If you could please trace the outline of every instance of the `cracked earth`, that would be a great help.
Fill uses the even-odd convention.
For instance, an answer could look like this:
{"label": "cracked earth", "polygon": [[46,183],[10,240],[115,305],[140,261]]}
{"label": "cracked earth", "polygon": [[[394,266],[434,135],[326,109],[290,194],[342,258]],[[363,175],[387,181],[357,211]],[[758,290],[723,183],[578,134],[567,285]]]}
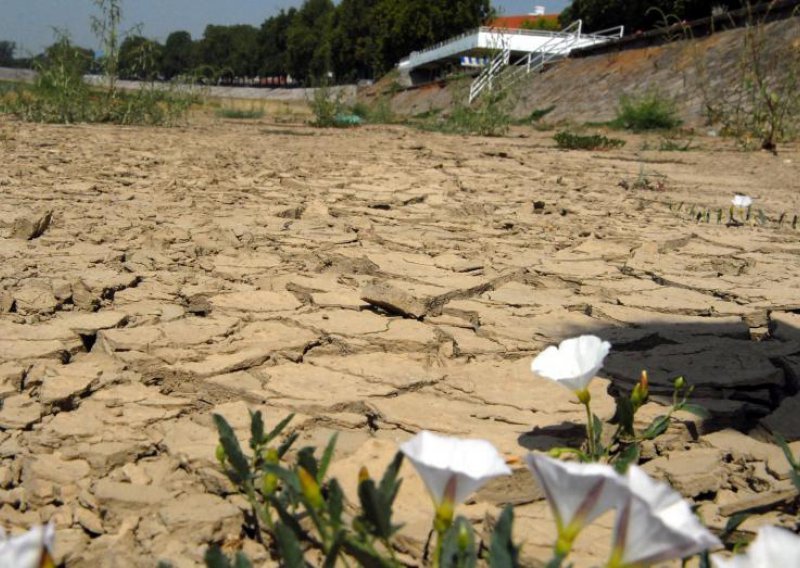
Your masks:
{"label": "cracked earth", "polygon": [[[683,374],[696,388],[694,400],[712,410],[709,422],[681,414],[664,437],[644,447],[644,468],[695,502],[704,521],[717,530],[736,512],[756,512],[739,530],[745,537],[765,522],[794,527],[796,498],[781,451],[770,440],[779,431],[800,449],[800,228],[790,222],[800,210],[800,151],[789,146],[779,155],[739,152],[727,141],[704,137],[692,152],[639,151],[645,138],[630,136],[626,149],[604,153],[556,151],[550,134],[519,130],[502,139],[462,138],[387,126],[334,131],[257,123],[208,123],[173,129],[32,125],[2,120],[0,144],[0,524],[15,532],[49,520],[57,525],[56,560],[70,566],[151,566],[164,559],[178,567],[197,566],[209,542],[243,549],[259,564],[272,564],[266,549],[242,533],[244,504],[217,467],[212,413],[223,414],[244,438],[249,410],[261,409],[272,425],[293,411],[301,445],[324,444],[334,431],[340,435],[333,471],[353,499],[359,466],[379,472],[400,443],[421,429],[488,439],[516,465],[513,477],[487,486],[460,511],[485,530],[505,503],[517,504],[517,533],[527,565],[546,557],[554,536],[553,517],[518,457],[530,450],[580,443],[584,413],[569,391],[530,375],[530,359],[548,345],[585,332],[599,335],[615,346],[592,390],[596,413],[606,420],[613,414],[613,392],[627,392],[647,368],[654,399],[641,411],[642,426],[662,411],[673,378]],[[397,515],[406,527],[397,545],[409,565],[418,564],[432,518],[429,499],[413,471],[405,465]],[[600,564],[608,554],[612,519],[604,517],[582,536],[576,546],[576,566]],[[763,214],[737,226],[696,220],[695,211],[727,211],[734,193],[750,194]],[[643,174],[661,181],[662,191],[623,189]]]}

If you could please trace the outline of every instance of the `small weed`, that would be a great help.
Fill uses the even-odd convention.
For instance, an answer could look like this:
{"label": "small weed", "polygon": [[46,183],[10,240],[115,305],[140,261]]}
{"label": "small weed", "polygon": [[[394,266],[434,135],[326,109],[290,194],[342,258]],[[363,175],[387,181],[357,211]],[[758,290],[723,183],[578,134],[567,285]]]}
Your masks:
{"label": "small weed", "polygon": [[447,116],[436,116],[418,123],[419,127],[424,130],[441,132],[445,133],[496,137],[506,135],[512,122],[509,112],[509,100],[506,91],[499,90],[489,93],[481,98],[479,103],[475,106],[470,106],[462,103],[457,105]]}
{"label": "small weed", "polygon": [[694,141],[692,137],[687,140],[677,137],[663,137],[659,140],[657,145],[653,144],[649,141],[645,141],[642,145],[642,151],[655,150],[666,152],[684,152],[696,150],[697,146],[692,145]]}
{"label": "small weed", "polygon": [[215,115],[220,118],[231,119],[258,119],[264,116],[263,110],[257,109],[253,109],[247,110],[243,109],[221,108],[216,111]]}
{"label": "small weed", "polygon": [[678,118],[675,102],[656,90],[651,90],[637,96],[621,96],[616,118],[613,122],[616,126],[637,132],[652,130],[668,130],[678,127],[682,121]]}
{"label": "small weed", "polygon": [[515,119],[513,122],[514,125],[532,125],[538,123],[546,116],[552,112],[555,108],[555,105],[540,109],[536,109],[527,116],[519,119]]}
{"label": "small weed", "polygon": [[582,135],[573,133],[566,131],[561,131],[553,135],[559,149],[580,150],[606,150],[624,147],[626,143],[624,140],[607,137],[599,134],[587,135]]}

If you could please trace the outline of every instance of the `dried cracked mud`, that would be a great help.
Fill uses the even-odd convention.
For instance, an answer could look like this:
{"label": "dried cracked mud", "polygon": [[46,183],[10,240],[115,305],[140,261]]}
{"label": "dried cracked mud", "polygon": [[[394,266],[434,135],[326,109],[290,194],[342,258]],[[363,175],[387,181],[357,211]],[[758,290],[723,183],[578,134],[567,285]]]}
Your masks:
{"label": "dried cracked mud", "polygon": [[[265,549],[242,534],[244,500],[234,495],[214,459],[216,437],[210,415],[220,412],[245,436],[249,409],[262,409],[272,425],[292,411],[302,444],[321,444],[338,431],[340,443],[332,470],[352,497],[361,464],[378,473],[402,441],[421,429],[489,439],[515,464],[515,476],[487,487],[460,511],[485,529],[505,502],[517,504],[517,534],[526,564],[545,557],[554,535],[550,511],[516,455],[580,441],[584,414],[566,390],[530,375],[529,360],[546,346],[580,333],[597,333],[615,346],[593,388],[596,413],[608,420],[614,411],[610,390],[629,390],[643,368],[649,369],[654,400],[642,410],[642,425],[663,411],[658,396],[669,396],[670,380],[681,373],[696,387],[695,400],[714,412],[709,422],[679,415],[664,437],[644,447],[645,469],[696,502],[705,521],[718,530],[737,511],[757,512],[739,529],[745,536],[766,522],[790,526],[797,522],[787,464],[770,437],[780,431],[800,450],[800,228],[791,225],[800,208],[800,151],[789,146],[778,155],[738,152],[730,142],[702,137],[691,152],[640,151],[644,138],[631,136],[624,150],[598,153],[557,151],[550,134],[521,129],[502,139],[452,137],[390,126],[333,131],[258,123],[209,123],[174,129],[31,125],[0,121],[0,398],[0,524],[13,531],[51,520],[57,525],[57,560],[69,566],[151,566],[163,559],[178,567],[199,565],[208,542],[243,549],[260,564],[272,564]],[[430,522],[430,503],[417,476],[405,465],[397,519],[407,525],[398,544],[410,566],[418,563]],[[608,552],[612,519],[604,518],[579,538],[575,565],[600,564]],[[725,223],[733,193],[748,193],[757,201],[749,222],[732,227]],[[626,189],[644,177],[660,190]]]}

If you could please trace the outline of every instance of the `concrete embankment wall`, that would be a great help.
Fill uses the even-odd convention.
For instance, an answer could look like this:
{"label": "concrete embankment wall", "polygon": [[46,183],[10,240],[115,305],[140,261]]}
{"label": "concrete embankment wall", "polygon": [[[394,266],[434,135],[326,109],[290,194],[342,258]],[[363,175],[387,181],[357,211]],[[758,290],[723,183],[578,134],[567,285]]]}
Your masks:
{"label": "concrete embankment wall", "polygon": [[[513,88],[519,99],[512,114],[519,117],[528,116],[533,110],[555,107],[546,119],[554,121],[567,120],[578,122],[610,120],[615,117],[620,95],[641,93],[649,89],[657,89],[665,95],[675,99],[680,113],[687,124],[702,124],[705,120],[705,103],[726,85],[742,81],[741,65],[746,31],[741,28],[717,33],[700,39],[683,39],[656,46],[615,51],[562,61],[542,74],[528,76]],[[466,92],[463,80],[450,83],[431,85],[398,93],[392,97],[392,108],[399,114],[412,115],[436,109],[447,109]],[[764,25],[764,59],[778,71],[791,68],[786,57],[795,57],[794,68],[800,66],[800,18],[796,17]]]}
{"label": "concrete embankment wall", "polygon": [[[219,86],[208,86],[206,87],[197,87],[203,95],[214,98],[287,101],[306,101],[312,99],[315,89],[297,88],[262,88]],[[27,82],[31,82],[36,78],[36,73],[30,70],[6,68],[0,67],[0,80]],[[345,101],[355,101],[356,85],[332,86],[333,91],[340,92]],[[138,90],[143,85],[139,81],[117,81],[117,87],[124,90]],[[83,78],[88,84],[101,85],[105,83],[105,79],[97,75],[88,75]],[[169,83],[163,83],[164,88],[169,88]]]}

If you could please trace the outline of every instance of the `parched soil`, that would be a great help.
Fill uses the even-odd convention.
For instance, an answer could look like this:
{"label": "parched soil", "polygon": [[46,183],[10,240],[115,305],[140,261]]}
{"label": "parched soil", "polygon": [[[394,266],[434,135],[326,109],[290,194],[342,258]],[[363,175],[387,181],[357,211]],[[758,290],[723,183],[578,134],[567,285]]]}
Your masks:
{"label": "parched soil", "polygon": [[[517,504],[517,534],[526,564],[547,557],[555,531],[547,504],[518,458],[528,451],[581,443],[584,413],[569,391],[530,374],[530,359],[548,345],[581,333],[599,334],[615,346],[592,390],[595,412],[606,421],[614,414],[611,392],[627,392],[647,368],[654,400],[641,411],[642,426],[663,411],[673,377],[684,375],[696,388],[693,398],[714,413],[707,422],[680,413],[664,436],[644,446],[643,467],[697,503],[703,520],[717,530],[737,511],[757,512],[739,530],[744,538],[765,522],[794,526],[796,501],[784,457],[771,440],[774,432],[800,440],[800,220],[800,151],[784,147],[779,155],[739,152],[730,141],[702,137],[688,153],[641,150],[646,138],[630,136],[626,148],[607,152],[559,152],[550,134],[524,129],[498,139],[445,136],[396,127],[323,130],[258,122],[218,122],[173,129],[27,125],[0,118],[0,502],[0,525],[15,531],[49,520],[57,524],[57,560],[71,566],[153,566],[160,559],[179,567],[198,565],[209,542],[243,549],[260,564],[268,560],[268,552],[243,532],[245,501],[236,495],[216,464],[212,412],[224,415],[245,439],[249,410],[262,409],[271,425],[293,411],[300,445],[321,445],[336,431],[340,441],[332,470],[352,499],[361,464],[378,476],[400,442],[421,429],[488,439],[507,455],[516,474],[481,491],[459,511],[485,531],[505,502]],[[397,546],[411,565],[419,562],[431,519],[430,501],[414,472],[405,466],[396,519],[406,525]],[[576,546],[576,566],[601,564],[609,552],[611,519],[603,518],[581,536]],[[746,193],[756,200],[747,222],[727,223],[733,194]]]}

